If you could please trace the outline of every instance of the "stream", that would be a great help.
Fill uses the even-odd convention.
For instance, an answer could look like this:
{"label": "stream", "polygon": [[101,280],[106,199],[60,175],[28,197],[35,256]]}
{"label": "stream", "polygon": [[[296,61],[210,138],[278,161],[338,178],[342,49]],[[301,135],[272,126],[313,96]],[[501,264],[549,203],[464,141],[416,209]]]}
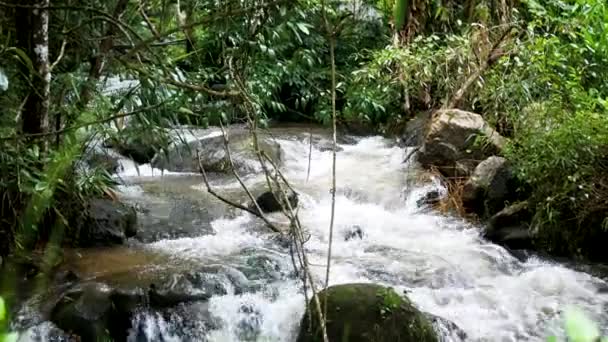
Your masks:
{"label": "stream", "polygon": [[[453,322],[466,332],[468,341],[542,341],[552,334],[562,335],[562,312],[569,305],[576,305],[600,323],[608,323],[606,283],[601,279],[540,257],[517,258],[503,248],[482,239],[478,227],[459,218],[447,216],[419,203],[429,191],[446,192],[440,183],[420,170],[413,161],[402,162],[411,150],[382,137],[353,138],[352,144],[341,144],[337,157],[336,214],[330,284],[355,283],[378,283],[388,285],[407,295],[420,309]],[[151,280],[164,277],[194,293],[208,290],[209,283],[216,287],[210,301],[182,306],[170,312],[145,312],[137,316],[131,341],[270,341],[294,342],[305,306],[301,282],[295,277],[288,248],[257,219],[249,214],[229,208],[208,194],[199,175],[161,172],[148,165],[137,166],[123,159],[123,169],[116,178],[121,180],[120,196],[138,208],[142,229],[157,232],[154,236],[112,249],[76,251],[69,264],[82,277],[106,282],[115,286],[146,286]],[[319,146],[329,142],[327,131],[316,131],[309,168],[309,134],[307,129],[291,129],[278,132],[276,138],[281,147],[283,172],[300,195],[299,216],[310,237],[306,247],[315,280],[324,281],[329,235],[331,196],[330,191],[332,154]],[[210,182],[215,190],[243,203],[247,200],[235,179],[229,175],[213,174]],[[50,322],[38,322],[21,335],[23,341],[53,341]],[[264,178],[260,171],[242,175],[247,185],[254,189],[263,188]],[[196,269],[195,276],[183,277],[175,276]],[[274,221],[286,221],[279,214],[269,216]],[[445,341],[459,341],[446,332]],[[352,236],[353,231],[362,231],[361,238]],[[22,319],[33,313],[21,310]]]}

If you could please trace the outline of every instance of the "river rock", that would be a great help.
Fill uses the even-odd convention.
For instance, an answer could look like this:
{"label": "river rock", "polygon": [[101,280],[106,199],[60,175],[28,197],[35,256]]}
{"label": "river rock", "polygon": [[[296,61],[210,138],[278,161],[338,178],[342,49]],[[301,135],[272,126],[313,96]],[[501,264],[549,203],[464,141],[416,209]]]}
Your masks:
{"label": "river rock", "polygon": [[69,291],[62,296],[51,312],[51,321],[64,331],[79,336],[82,341],[103,341],[107,340],[120,341],[126,341],[131,324],[131,318],[139,304],[143,303],[143,295],[135,293],[131,294],[117,292],[102,284],[90,283]]}
{"label": "river rock", "polygon": [[210,235],[215,233],[211,223],[214,219],[208,209],[203,202],[192,200],[186,198],[182,198],[174,201],[167,217],[163,217],[157,216],[148,211],[140,214],[139,220],[143,224],[135,238],[139,241],[149,243],[165,239],[172,239]]}
{"label": "river rock", "polygon": [[108,246],[124,243],[127,238],[135,236],[137,232],[137,214],[133,208],[120,202],[107,199],[93,199],[88,201],[84,208],[83,212],[77,215],[72,225],[75,229],[73,240],[73,244],[81,247],[100,246]]}
{"label": "river rock", "polygon": [[456,109],[439,110],[434,114],[425,137],[418,159],[421,164],[426,167],[435,167],[443,174],[449,177],[469,175],[480,160],[499,153],[505,145],[505,139],[491,127],[480,115]]}
{"label": "river rock", "polygon": [[363,230],[359,225],[354,225],[344,233],[344,241],[348,241],[357,238],[360,240],[363,239],[364,235]]}
{"label": "river rock", "polygon": [[528,249],[533,247],[533,235],[530,230],[530,222],[532,218],[532,213],[526,201],[508,206],[496,214],[491,218],[487,227],[484,233],[484,237],[493,242],[512,249]]}
{"label": "river rock", "polygon": [[463,342],[467,340],[467,335],[465,331],[460,328],[457,324],[451,321],[441,317],[426,313],[426,315],[433,324],[437,333],[439,336],[439,342]]}
{"label": "river rock", "polygon": [[150,163],[158,151],[166,149],[169,145],[169,137],[163,132],[154,131],[147,128],[140,128],[139,130],[131,129],[134,132],[129,132],[121,135],[125,138],[108,140],[105,145],[113,148],[120,153],[120,154],[133,160],[139,164],[145,164]]}
{"label": "river rock", "polygon": [[122,171],[122,166],[119,161],[121,156],[110,150],[105,149],[98,147],[94,147],[87,150],[84,155],[83,160],[90,168],[101,169],[111,174]]}
{"label": "river rock", "polygon": [[[343,284],[329,287],[318,294],[321,303],[327,300],[327,336],[330,341],[385,342],[435,342],[439,340],[430,320],[411,303],[408,299],[397,294],[393,289],[373,284]],[[312,322],[306,313],[302,320],[297,342],[318,342],[323,341],[322,333],[319,325],[316,310],[312,309]],[[315,308],[312,300],[308,307]]]}
{"label": "river rock", "polygon": [[[316,146],[317,148],[320,152],[330,152],[334,150],[333,142],[329,141],[322,141]],[[336,152],[341,152],[344,150],[341,146],[337,145],[336,146]]]}
{"label": "river rock", "polygon": [[405,128],[399,139],[399,147],[414,147],[421,146],[424,142],[425,134],[431,121],[432,116],[432,112],[426,111],[418,114],[413,118],[406,123]]}
{"label": "river rock", "polygon": [[464,185],[462,198],[464,206],[470,211],[474,212],[481,216],[485,214],[491,215],[503,209],[506,202],[516,200],[518,196],[517,190],[519,186],[518,180],[511,166],[505,158],[493,156],[481,162],[475,169],[472,175]]}
{"label": "river rock", "polygon": [[127,341],[135,315],[144,310],[161,310],[175,307],[181,304],[200,301],[206,301],[210,296],[204,293],[196,294],[167,290],[158,290],[153,283],[145,294],[140,288],[130,291],[114,289],[101,283],[86,283],[71,289],[61,296],[51,312],[51,321],[64,331],[78,336],[83,341]]}
{"label": "river rock", "polygon": [[[199,155],[201,164],[207,172],[230,172],[230,163],[225,147],[223,136],[212,136],[184,143],[179,142],[172,145],[167,152],[158,154],[151,163],[156,168],[177,172],[199,172],[199,162],[197,158],[197,150]],[[237,171],[241,173],[260,171],[260,165],[253,147],[253,139],[247,130],[238,129],[229,133],[229,147],[233,163]],[[260,150],[267,155],[278,166],[281,160],[281,154],[280,145],[269,136],[260,134],[258,138]]]}
{"label": "river rock", "polygon": [[[281,195],[276,195],[269,191],[262,194],[256,198],[256,201],[261,210],[266,213],[269,213],[281,211],[283,207],[281,202],[283,202],[278,200],[284,197]],[[288,196],[288,200],[291,207],[295,209],[298,204],[298,197],[296,193],[292,191]],[[288,209],[287,203],[284,203],[286,209]]]}

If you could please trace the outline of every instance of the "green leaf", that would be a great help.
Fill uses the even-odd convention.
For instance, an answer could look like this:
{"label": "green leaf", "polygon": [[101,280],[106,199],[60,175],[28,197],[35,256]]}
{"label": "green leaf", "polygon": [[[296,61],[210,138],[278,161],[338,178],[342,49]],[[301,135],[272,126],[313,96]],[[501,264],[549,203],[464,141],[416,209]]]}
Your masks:
{"label": "green leaf", "polygon": [[306,24],[304,23],[296,23],[297,26],[304,34],[309,35],[310,33]]}
{"label": "green leaf", "polygon": [[558,342],[558,340],[556,336],[551,336],[547,338],[547,342]]}
{"label": "green leaf", "polygon": [[180,107],[178,110],[178,112],[185,114],[194,115],[194,112],[189,109],[184,107]]}
{"label": "green leaf", "polygon": [[0,299],[0,322],[5,320],[6,318],[6,309],[4,300],[1,296]]}
{"label": "green leaf", "polygon": [[17,342],[19,337],[18,333],[14,332],[16,333],[9,333],[4,335],[0,335],[0,342]]}
{"label": "green leaf", "polygon": [[32,61],[24,51],[18,48],[13,47],[9,49],[7,49],[7,51],[15,53],[20,61],[25,64],[31,74],[32,73],[34,72],[34,69]]}
{"label": "green leaf", "polygon": [[574,308],[566,309],[565,316],[565,326],[567,335],[572,342],[592,342],[597,340],[600,336],[599,330],[596,324],[590,319],[580,309]]}

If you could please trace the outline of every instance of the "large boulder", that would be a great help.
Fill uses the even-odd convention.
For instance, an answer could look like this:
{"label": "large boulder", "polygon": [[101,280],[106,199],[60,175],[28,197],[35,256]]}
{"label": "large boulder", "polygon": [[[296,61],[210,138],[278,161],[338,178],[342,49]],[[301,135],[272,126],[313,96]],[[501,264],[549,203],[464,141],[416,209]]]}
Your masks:
{"label": "large boulder", "polygon": [[80,247],[107,246],[123,244],[127,238],[137,235],[137,215],[134,208],[117,201],[106,199],[92,199],[87,202],[82,212],[77,215],[72,224],[74,231],[73,236],[70,236],[73,244]]}
{"label": "large boulder", "polygon": [[515,250],[522,249],[528,249],[533,248],[533,235],[530,228],[530,224],[533,214],[529,207],[528,203],[524,201],[516,203],[505,208],[493,216],[490,220],[484,232],[484,237],[493,242]]}
{"label": "large boulder", "polygon": [[132,315],[144,301],[142,293],[125,293],[117,292],[102,284],[92,283],[68,291],[62,296],[51,312],[51,321],[64,331],[79,336],[82,341],[104,341],[108,340],[119,341],[126,341],[131,324]]}
{"label": "large boulder", "polygon": [[62,295],[51,311],[51,321],[63,330],[77,336],[83,341],[127,341],[130,333],[133,328],[132,323],[136,314],[145,310],[162,310],[175,307],[181,304],[208,300],[210,296],[206,294],[193,294],[176,291],[159,291],[153,284],[145,293],[141,288],[130,291],[115,289],[100,283],[86,283],[69,290]]}
{"label": "large boulder", "polygon": [[[200,162],[207,172],[230,172],[230,164],[223,137],[219,135],[186,142],[177,142],[170,146],[166,152],[157,154],[151,164],[156,168],[177,172],[199,172],[199,162],[197,158],[197,151],[200,158]],[[229,147],[233,163],[238,172],[252,172],[260,169],[259,162],[254,151],[253,139],[247,130],[237,130],[229,134]],[[279,144],[268,136],[260,134],[258,142],[261,151],[267,155],[278,165],[281,160],[281,152]]]}
{"label": "large boulder", "polygon": [[[435,342],[439,340],[431,321],[411,303],[408,299],[397,294],[393,289],[373,284],[344,284],[330,287],[320,292],[317,296],[322,304],[327,299],[327,336],[330,341],[378,342]],[[312,319],[307,313],[302,320],[297,342],[321,342],[323,338],[314,303],[312,300],[310,304]]]}
{"label": "large boulder", "polygon": [[510,164],[505,158],[493,156],[481,162],[475,169],[471,176],[464,185],[462,198],[464,206],[470,211],[474,212],[481,216],[485,214],[491,215],[503,209],[506,202],[511,202],[517,199],[518,195],[519,182]]}
{"label": "large boulder", "polygon": [[469,175],[480,161],[492,155],[498,154],[505,145],[505,139],[491,127],[480,115],[456,109],[439,110],[434,114],[427,131],[418,159],[425,167],[435,167],[443,174],[448,177]]}

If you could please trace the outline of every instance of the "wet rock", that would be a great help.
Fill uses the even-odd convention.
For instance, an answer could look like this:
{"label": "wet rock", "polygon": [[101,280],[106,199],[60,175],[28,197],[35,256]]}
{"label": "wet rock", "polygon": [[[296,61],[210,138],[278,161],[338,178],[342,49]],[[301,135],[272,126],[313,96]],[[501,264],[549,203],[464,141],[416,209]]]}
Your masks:
{"label": "wet rock", "polygon": [[[199,155],[201,164],[207,172],[230,172],[231,168],[223,137],[219,135],[185,143],[178,142],[169,147],[167,153],[158,154],[152,162],[153,167],[178,172],[199,172],[199,160],[197,160],[197,150]],[[228,133],[229,137],[229,147],[233,163],[238,172],[243,173],[256,171],[260,168],[258,159],[254,151],[252,138],[247,130],[237,129]],[[278,166],[281,160],[281,152],[280,145],[270,137],[265,135],[260,135],[258,141],[260,149],[265,154]]]}
{"label": "wet rock", "polygon": [[[329,287],[318,294],[321,302],[327,300],[327,334],[330,341],[393,342],[434,342],[439,340],[430,320],[421,312],[405,297],[400,296],[390,288],[373,284],[346,284]],[[309,316],[305,314],[301,323],[297,342],[316,342],[324,340],[322,335],[316,314],[313,309],[312,321]],[[315,307],[311,301],[310,308]]]}
{"label": "wet rock", "polygon": [[178,199],[173,204],[170,210],[168,217],[155,217],[151,212],[143,213],[139,217],[142,224],[136,237],[137,240],[145,243],[149,243],[165,239],[172,239],[210,235],[215,233],[211,223],[214,219],[208,209],[203,203],[187,199]]}
{"label": "wet rock", "polygon": [[196,294],[192,294],[170,290],[159,292],[155,284],[151,284],[148,290],[148,297],[150,306],[154,308],[162,308],[173,307],[183,303],[186,303],[196,301],[204,301],[208,300],[212,295],[204,293]]}
{"label": "wet rock", "polygon": [[[317,149],[321,152],[330,152],[334,150],[333,142],[329,141],[324,141],[317,145]],[[344,150],[343,148],[338,145],[336,145],[336,152],[340,152]]]}
{"label": "wet rock", "polygon": [[122,166],[119,161],[121,156],[114,152],[110,150],[104,149],[98,147],[94,147],[87,150],[84,155],[83,160],[90,168],[101,169],[111,174],[116,173],[122,170]]}
{"label": "wet rock", "polygon": [[472,175],[464,185],[462,198],[464,206],[470,211],[474,212],[481,216],[485,214],[491,215],[499,211],[504,208],[505,203],[515,200],[518,196],[517,190],[519,186],[519,182],[508,161],[503,157],[492,156],[481,162],[475,169]]}
{"label": "wet rock", "polygon": [[451,321],[438,316],[433,315],[427,313],[426,315],[432,323],[439,337],[439,342],[448,342],[467,341],[467,335],[465,331],[461,329],[458,325]]}
{"label": "wet rock", "polygon": [[418,159],[421,164],[426,167],[436,166],[447,177],[459,176],[466,176],[472,172],[478,161],[499,153],[505,144],[505,139],[496,132],[480,115],[455,109],[439,110],[434,114],[425,137]]}
{"label": "wet rock", "polygon": [[344,234],[344,241],[348,241],[356,238],[361,239],[363,239],[364,234],[362,229],[360,226],[356,225],[349,230]]}
{"label": "wet rock", "polygon": [[131,324],[131,318],[136,309],[137,305],[144,301],[136,298],[142,296],[137,294],[114,294],[111,289],[101,284],[88,284],[64,294],[55,306],[51,314],[51,321],[64,331],[78,336],[84,341],[101,341],[105,340],[126,341]]}
{"label": "wet rock", "polygon": [[[269,213],[281,211],[283,207],[288,208],[287,203],[281,203],[284,196],[280,195],[276,195],[269,191],[262,194],[255,199],[258,205],[263,212]],[[289,204],[293,208],[297,207],[298,203],[298,197],[295,192],[291,192],[288,197]],[[278,200],[281,199],[281,201]]]}
{"label": "wet rock", "polygon": [[530,222],[532,218],[532,213],[529,208],[527,202],[520,202],[507,207],[496,214],[490,220],[488,226],[484,233],[484,237],[491,241],[512,249],[528,249],[533,247],[533,235],[530,230]]}
{"label": "wet rock", "polygon": [[162,132],[156,132],[141,128],[137,131],[133,127],[133,132],[128,134],[123,134],[126,138],[118,140],[114,139],[106,142],[106,146],[110,146],[120,153],[122,155],[133,160],[139,164],[145,164],[150,163],[158,151],[165,150],[169,145],[169,138]]}
{"label": "wet rock", "polygon": [[250,304],[242,304],[239,310],[239,316],[243,317],[237,324],[237,328],[239,339],[239,341],[257,341],[261,331],[263,316],[260,310],[254,306]]}
{"label": "wet rock", "polygon": [[63,330],[79,337],[83,341],[126,341],[133,327],[132,323],[139,312],[150,310],[163,310],[176,307],[180,305],[208,300],[211,295],[200,293],[189,293],[165,290],[158,290],[153,283],[146,293],[138,289],[130,291],[114,289],[99,283],[88,283],[76,287],[63,294],[51,312],[51,321]]}
{"label": "wet rock", "polygon": [[268,256],[264,255],[256,255],[258,256],[253,256],[247,259],[246,264],[256,272],[252,274],[247,278],[254,279],[258,279],[277,278],[276,275],[280,273],[280,268],[279,264]]}
{"label": "wet rock", "polygon": [[123,244],[127,238],[137,235],[137,215],[134,208],[119,202],[107,199],[93,199],[88,201],[83,212],[78,215],[72,225],[75,229],[75,235],[72,239],[73,244],[80,247],[103,246],[109,246],[119,244]]}
{"label": "wet rock", "polygon": [[417,115],[413,118],[407,122],[404,131],[399,140],[399,147],[410,147],[421,146],[424,141],[425,133],[431,120],[431,111],[422,112]]}
{"label": "wet rock", "polygon": [[416,204],[418,208],[425,206],[432,206],[439,203],[442,199],[442,195],[440,191],[438,190],[433,190],[428,192],[427,192],[420,198],[416,201]]}

